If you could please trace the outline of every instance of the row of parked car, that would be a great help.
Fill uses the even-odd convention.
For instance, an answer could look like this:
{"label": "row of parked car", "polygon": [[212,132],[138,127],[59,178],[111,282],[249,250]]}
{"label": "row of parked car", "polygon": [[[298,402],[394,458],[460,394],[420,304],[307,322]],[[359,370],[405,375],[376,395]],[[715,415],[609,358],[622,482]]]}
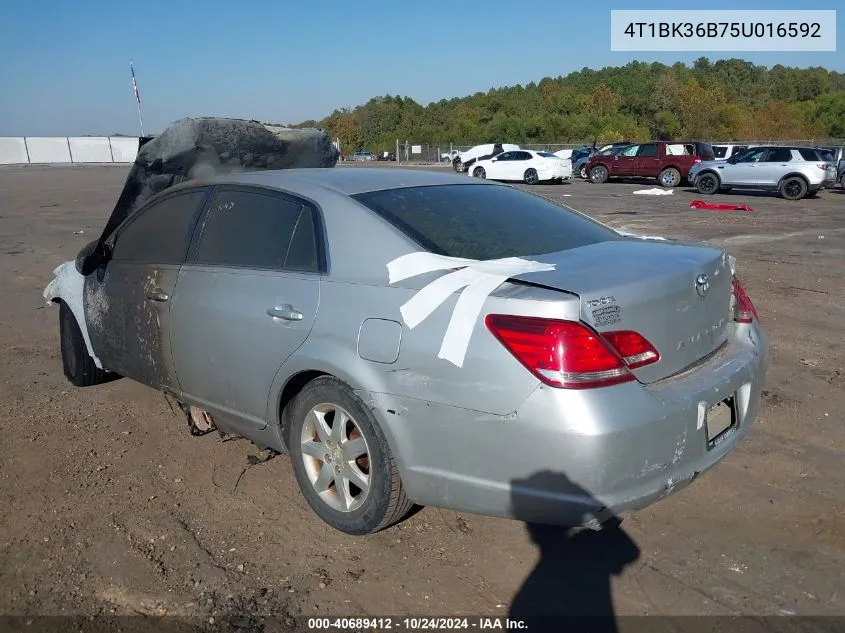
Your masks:
{"label": "row of parked car", "polygon": [[474,177],[523,182],[533,184],[543,181],[563,182],[576,174],[595,183],[603,183],[613,178],[654,178],[663,187],[672,188],[685,182],[694,186],[700,194],[709,195],[734,189],[753,189],[774,191],[787,200],[797,200],[839,183],[845,189],[845,158],[842,147],[812,147],[771,145],[711,144],[698,141],[654,141],[643,143],[617,142],[600,148],[590,147],[559,151],[555,153],[522,149],[518,145],[497,143],[477,146],[469,150],[452,155],[452,165],[456,172],[465,172]]}

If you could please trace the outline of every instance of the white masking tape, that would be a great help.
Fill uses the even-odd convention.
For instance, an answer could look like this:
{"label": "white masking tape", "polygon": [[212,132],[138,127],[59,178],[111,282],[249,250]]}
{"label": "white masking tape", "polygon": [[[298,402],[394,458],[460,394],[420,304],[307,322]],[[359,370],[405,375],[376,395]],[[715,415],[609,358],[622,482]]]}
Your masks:
{"label": "white masking tape", "polygon": [[616,229],[615,231],[619,234],[628,237],[632,237],[645,240],[649,240],[649,239],[653,240],[666,241],[666,238],[658,236],[654,236],[642,235],[623,231]]}
{"label": "white masking tape", "polygon": [[390,284],[411,277],[440,270],[454,271],[435,280],[423,288],[399,309],[405,323],[410,329],[414,328],[432,313],[453,294],[463,288],[454,309],[437,357],[462,367],[473,330],[487,297],[507,279],[520,274],[554,270],[554,265],[514,257],[492,260],[476,260],[450,257],[424,252],[419,252],[401,256],[387,264]]}

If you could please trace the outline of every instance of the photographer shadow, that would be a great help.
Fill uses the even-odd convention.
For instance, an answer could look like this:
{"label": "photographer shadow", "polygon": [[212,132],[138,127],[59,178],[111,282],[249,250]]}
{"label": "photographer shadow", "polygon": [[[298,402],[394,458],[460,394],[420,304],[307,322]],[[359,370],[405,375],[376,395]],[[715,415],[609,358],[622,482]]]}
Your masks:
{"label": "photographer shadow", "polygon": [[[640,548],[620,526],[621,520],[606,511],[602,504],[562,473],[543,471],[522,480],[512,480],[511,493],[512,510],[515,518],[526,521],[526,526],[533,542],[539,549],[540,559],[512,601],[509,616],[512,620],[524,620],[531,631],[559,631],[578,622],[580,630],[616,632],[617,628],[611,590],[611,579],[640,557]],[[551,500],[568,500],[567,509],[562,516],[559,511],[549,509],[560,504]],[[579,527],[592,519],[600,528]]]}

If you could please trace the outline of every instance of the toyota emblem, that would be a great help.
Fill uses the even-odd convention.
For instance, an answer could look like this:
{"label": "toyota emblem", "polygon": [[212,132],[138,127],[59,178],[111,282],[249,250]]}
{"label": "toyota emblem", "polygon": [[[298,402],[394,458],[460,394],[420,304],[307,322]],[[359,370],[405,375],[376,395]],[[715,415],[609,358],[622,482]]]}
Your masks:
{"label": "toyota emblem", "polygon": [[699,297],[704,298],[709,290],[709,279],[707,275],[702,273],[698,275],[695,280],[695,288],[696,292]]}

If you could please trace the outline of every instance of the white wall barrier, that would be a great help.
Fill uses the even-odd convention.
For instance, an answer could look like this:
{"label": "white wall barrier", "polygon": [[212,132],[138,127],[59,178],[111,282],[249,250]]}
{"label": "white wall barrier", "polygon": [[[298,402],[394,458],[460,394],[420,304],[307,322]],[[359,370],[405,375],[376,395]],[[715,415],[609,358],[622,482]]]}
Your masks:
{"label": "white wall barrier", "polygon": [[29,156],[29,163],[72,163],[69,144],[67,137],[30,137],[26,139]]}
{"label": "white wall barrier", "polygon": [[20,164],[29,162],[25,141],[23,138],[7,137],[0,137],[0,164]]}
{"label": "white wall barrier", "polygon": [[137,155],[140,140],[135,137],[0,137],[0,164],[29,164],[112,163],[133,163]]}
{"label": "white wall barrier", "polygon": [[126,137],[111,137],[110,140],[113,158],[113,162],[118,163],[132,163],[135,161],[139,147],[139,139]]}
{"label": "white wall barrier", "polygon": [[109,138],[71,137],[68,140],[72,162],[77,163],[108,163],[113,161]]}

